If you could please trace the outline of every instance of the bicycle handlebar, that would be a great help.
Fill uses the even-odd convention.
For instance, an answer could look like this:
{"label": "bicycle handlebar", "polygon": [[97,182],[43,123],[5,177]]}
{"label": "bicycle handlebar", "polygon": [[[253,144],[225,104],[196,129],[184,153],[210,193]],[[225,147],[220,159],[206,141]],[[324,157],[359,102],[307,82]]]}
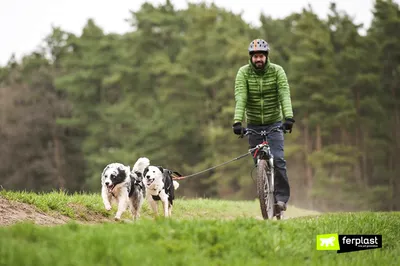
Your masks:
{"label": "bicycle handlebar", "polygon": [[253,129],[248,128],[244,128],[244,136],[250,135],[251,134],[255,134],[263,136],[266,136],[273,132],[282,131],[285,133],[286,133],[286,130],[281,126],[273,128],[271,130],[267,132],[268,131],[263,130],[259,132]]}

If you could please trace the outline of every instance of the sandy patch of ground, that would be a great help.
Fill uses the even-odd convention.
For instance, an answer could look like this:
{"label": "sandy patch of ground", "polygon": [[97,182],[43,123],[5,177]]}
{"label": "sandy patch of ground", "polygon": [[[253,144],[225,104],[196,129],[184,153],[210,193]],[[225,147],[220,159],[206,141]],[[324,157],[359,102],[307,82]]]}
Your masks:
{"label": "sandy patch of ground", "polygon": [[19,222],[26,221],[30,221],[40,225],[47,225],[64,224],[71,220],[70,218],[56,213],[52,214],[46,213],[29,204],[12,201],[2,198],[0,198],[0,226],[9,225]]}

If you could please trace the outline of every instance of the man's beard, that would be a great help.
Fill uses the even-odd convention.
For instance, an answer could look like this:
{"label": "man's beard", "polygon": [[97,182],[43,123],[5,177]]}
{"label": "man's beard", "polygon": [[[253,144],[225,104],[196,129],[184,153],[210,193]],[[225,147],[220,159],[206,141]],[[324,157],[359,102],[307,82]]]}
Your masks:
{"label": "man's beard", "polygon": [[261,61],[256,61],[254,64],[257,69],[263,69],[265,65],[265,63]]}

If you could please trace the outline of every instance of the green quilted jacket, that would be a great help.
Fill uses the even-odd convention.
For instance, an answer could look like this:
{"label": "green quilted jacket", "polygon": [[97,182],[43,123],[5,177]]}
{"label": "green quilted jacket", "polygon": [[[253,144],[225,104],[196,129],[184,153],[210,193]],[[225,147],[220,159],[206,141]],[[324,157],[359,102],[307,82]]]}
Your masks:
{"label": "green quilted jacket", "polygon": [[293,118],[293,113],[290,95],[290,90],[285,71],[281,66],[272,63],[268,60],[265,70],[261,71],[255,69],[251,63],[243,66],[237,72],[235,83],[235,104],[234,122],[243,122],[245,113],[247,120],[247,124],[251,124],[260,125],[269,124],[281,121],[285,118]]}

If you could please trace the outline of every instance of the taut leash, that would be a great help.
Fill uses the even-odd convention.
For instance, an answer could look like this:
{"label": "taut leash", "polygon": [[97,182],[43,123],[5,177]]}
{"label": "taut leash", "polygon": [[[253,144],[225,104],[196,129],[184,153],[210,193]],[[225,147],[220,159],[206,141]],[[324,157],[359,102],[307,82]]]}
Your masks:
{"label": "taut leash", "polygon": [[[249,155],[250,153],[250,151],[248,152],[230,160],[220,164],[206,169],[196,173],[190,175],[184,176],[177,175],[172,177],[173,180],[180,180],[195,176],[199,175],[203,173],[214,169],[227,164],[245,157]],[[180,173],[174,172],[174,174],[178,174]]]}

